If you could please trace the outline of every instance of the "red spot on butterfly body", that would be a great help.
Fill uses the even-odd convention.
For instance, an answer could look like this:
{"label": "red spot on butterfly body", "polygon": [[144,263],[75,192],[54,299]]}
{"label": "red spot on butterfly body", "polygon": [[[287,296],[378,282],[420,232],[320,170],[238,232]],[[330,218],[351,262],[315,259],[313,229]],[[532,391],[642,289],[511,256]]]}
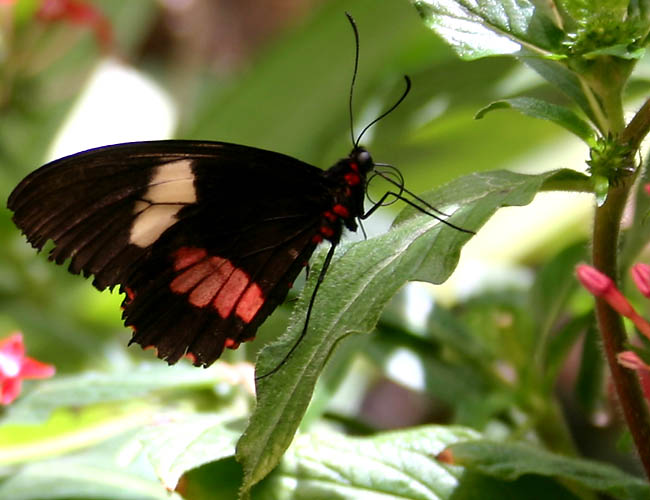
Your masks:
{"label": "red spot on butterfly body", "polygon": [[335,222],[337,220],[337,216],[332,212],[328,210],[323,213],[324,218],[331,222]]}
{"label": "red spot on butterfly body", "polygon": [[360,175],[355,172],[349,172],[344,175],[344,178],[346,182],[349,186],[354,186],[360,184],[361,180],[361,179]]}
{"label": "red spot on butterfly body", "polygon": [[329,238],[333,236],[334,234],[334,230],[330,227],[326,226],[322,226],[320,229],[320,232],[324,237]]}
{"label": "red spot on butterfly body", "polygon": [[348,218],[350,215],[349,211],[345,206],[340,204],[336,204],[332,209],[333,212],[337,215],[343,218]]}
{"label": "red spot on butterfly body", "polygon": [[319,234],[317,234],[312,237],[312,242],[316,244],[320,244],[323,240],[323,237]]}

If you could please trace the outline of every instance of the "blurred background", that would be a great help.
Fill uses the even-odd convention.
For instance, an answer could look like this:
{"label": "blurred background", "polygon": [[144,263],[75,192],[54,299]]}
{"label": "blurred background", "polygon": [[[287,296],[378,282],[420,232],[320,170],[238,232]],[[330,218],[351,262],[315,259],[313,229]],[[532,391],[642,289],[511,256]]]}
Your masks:
{"label": "blurred background", "polygon": [[[565,166],[583,171],[588,151],[574,136],[551,124],[502,110],[475,121],[475,112],[496,99],[525,94],[565,103],[564,97],[546,85],[532,70],[506,57],[463,62],[425,27],[412,5],[404,0],[267,0],[115,0],[76,2],[92,8],[62,13],[44,11],[39,0],[0,1],[0,199],[5,200],[20,179],[46,161],[90,147],[133,140],[175,138],[228,141],[278,151],[325,169],[350,151],[348,97],[354,58],[354,39],[344,11],[355,17],[360,33],[360,63],[353,103],[356,133],[396,99],[403,90],[405,73],[411,77],[414,87],[404,103],[363,137],[375,160],[399,167],[409,189],[419,194],[468,173],[503,168],[531,174]],[[415,283],[405,288],[389,306],[365,353],[345,368],[348,375],[327,404],[327,416],[358,433],[430,422],[455,422],[500,432],[492,417],[514,402],[526,408],[526,387],[515,383],[532,360],[528,343],[536,320],[529,305],[539,291],[539,271],[572,272],[572,264],[585,258],[592,198],[574,193],[544,193],[530,207],[502,209],[465,248],[458,269],[443,287]],[[35,255],[14,226],[4,202],[0,206],[0,337],[18,329],[24,333],[29,355],[56,365],[59,373],[109,369],[131,358],[153,360],[153,353],[125,347],[131,334],[120,322],[120,295],[94,291],[90,283]],[[570,423],[579,439],[583,430],[593,437],[579,444],[592,456],[611,455],[619,433],[611,424],[618,419],[602,396],[604,380],[595,339],[575,342],[558,385]],[[462,341],[479,344],[472,355],[489,357],[502,380],[513,384],[501,393],[462,360]],[[283,332],[291,305],[289,301],[261,329],[256,342],[226,359],[254,359],[255,349]],[[366,225],[370,235],[386,230],[400,207],[399,203],[379,211]],[[647,87],[648,64],[643,60],[629,93],[630,110]],[[567,299],[576,315],[589,308],[590,297],[577,291]],[[601,450],[594,442],[593,431],[604,437]],[[622,463],[634,470],[634,463],[621,451]],[[458,346],[444,344],[446,335],[456,339]],[[373,186],[375,197],[383,187]]]}

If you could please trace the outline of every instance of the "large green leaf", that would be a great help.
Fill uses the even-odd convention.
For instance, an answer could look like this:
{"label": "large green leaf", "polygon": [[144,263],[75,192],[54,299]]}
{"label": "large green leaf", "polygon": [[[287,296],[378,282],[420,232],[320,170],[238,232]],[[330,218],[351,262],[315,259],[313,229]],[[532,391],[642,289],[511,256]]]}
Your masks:
{"label": "large green leaf", "polygon": [[479,433],[471,429],[459,427],[428,426],[401,431],[391,432],[367,438],[355,438],[328,431],[299,435],[285,456],[280,467],[269,478],[254,491],[254,498],[367,499],[451,499],[462,472],[459,468],[450,468],[436,459],[437,454],[453,443],[476,439]]}
{"label": "large green leaf", "polygon": [[100,445],[78,453],[49,460],[30,463],[23,466],[13,468],[12,473],[0,480],[0,498],[15,500],[77,499],[134,500],[182,500],[179,495],[166,489],[160,482],[150,465],[144,458],[126,446],[131,441],[132,434],[115,438]]}
{"label": "large green leaf", "polygon": [[558,49],[561,32],[545,15],[537,10],[535,3],[524,0],[515,1],[507,0],[481,0],[473,2],[462,0],[415,0],[415,5],[426,24],[450,44],[463,59],[474,59],[487,56],[519,53],[527,51],[550,56]]}
{"label": "large green leaf", "polygon": [[146,456],[165,487],[170,490],[175,489],[182,474],[201,465],[234,455],[236,442],[240,435],[239,420],[243,418],[243,412],[221,412],[217,414],[197,414],[189,415],[143,429],[134,440],[142,444],[142,453]]}
{"label": "large green leaf", "polygon": [[[351,333],[371,331],[385,305],[400,287],[409,280],[421,280],[439,284],[445,281],[457,264],[461,248],[470,237],[468,233],[457,231],[413,210],[405,210],[388,233],[364,242],[342,246],[333,262],[316,300],[307,335],[281,369],[258,382],[257,406],[246,431],[238,445],[237,455],[246,472],[245,489],[256,483],[277,465],[283,453],[289,445],[310,400],[316,380],[334,347]],[[585,180],[583,175],[569,171],[557,171],[539,175],[526,175],[498,171],[471,175],[454,181],[427,196],[427,200],[443,210],[454,212],[450,221],[464,228],[478,230],[500,206],[526,205],[546,183],[572,184]],[[281,363],[303,329],[305,311],[319,270],[319,264],[312,269],[312,278],[304,290],[294,313],[292,323],[286,335],[262,351],[258,359],[257,375],[268,374]]]}
{"label": "large green leaf", "polygon": [[527,474],[536,474],[573,482],[597,492],[601,492],[622,500],[640,500],[650,498],[650,486],[646,481],[627,474],[611,466],[592,461],[561,456],[521,443],[508,443],[484,441],[458,443],[450,447],[455,463],[504,480],[513,480]]}
{"label": "large green leaf", "polygon": [[300,435],[288,451],[280,466],[264,481],[254,489],[254,500],[290,500],[298,498],[326,500],[407,500],[471,500],[482,499],[517,500],[524,498],[528,500],[574,500],[578,498],[552,478],[537,476],[530,476],[512,481],[498,480],[445,462],[438,454],[453,444],[474,440],[477,433],[471,429],[459,426],[427,426],[418,428],[390,432],[366,438],[347,437],[327,430]]}

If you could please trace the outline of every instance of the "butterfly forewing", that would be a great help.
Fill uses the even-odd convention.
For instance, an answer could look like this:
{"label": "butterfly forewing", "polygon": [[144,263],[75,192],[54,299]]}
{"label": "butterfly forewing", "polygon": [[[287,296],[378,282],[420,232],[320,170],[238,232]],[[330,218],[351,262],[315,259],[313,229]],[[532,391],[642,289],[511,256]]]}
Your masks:
{"label": "butterfly forewing", "polygon": [[70,272],[94,276],[93,284],[99,289],[119,285],[126,296],[123,305],[125,323],[135,330],[132,341],[157,348],[159,356],[173,363],[186,353],[193,357],[195,364],[210,365],[226,347],[233,347],[253,337],[257,328],[286,296],[290,286],[316,247],[322,213],[332,206],[332,189],[321,170],[279,153],[224,143],[185,141],[158,141],[118,145],[95,149],[52,162],[28,176],[11,194],[8,205],[14,212],[14,220],[38,250],[51,238],[55,245],[49,257],[59,264],[70,258]]}

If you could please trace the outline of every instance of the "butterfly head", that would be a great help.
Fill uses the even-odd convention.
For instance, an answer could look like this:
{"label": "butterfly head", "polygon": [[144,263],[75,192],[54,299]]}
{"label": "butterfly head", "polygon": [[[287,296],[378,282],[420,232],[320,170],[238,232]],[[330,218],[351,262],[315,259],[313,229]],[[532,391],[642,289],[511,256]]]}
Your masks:
{"label": "butterfly head", "polygon": [[373,170],[375,165],[373,160],[369,152],[364,148],[360,146],[356,146],[352,151],[349,156],[349,162],[357,165],[360,173],[365,174]]}

